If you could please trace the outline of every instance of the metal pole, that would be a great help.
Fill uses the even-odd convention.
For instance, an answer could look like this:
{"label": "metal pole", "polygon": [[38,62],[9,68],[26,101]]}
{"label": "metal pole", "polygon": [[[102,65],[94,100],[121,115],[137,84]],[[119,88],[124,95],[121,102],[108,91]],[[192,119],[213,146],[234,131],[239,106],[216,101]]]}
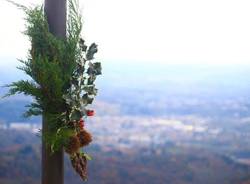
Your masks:
{"label": "metal pole", "polygon": [[[62,149],[55,153],[51,154],[50,149],[46,148],[44,141],[42,141],[42,184],[63,184],[64,182],[64,156],[63,151]],[[56,36],[63,38],[65,38],[66,34],[66,0],[45,0],[45,6],[44,10],[48,21],[50,32],[54,34]],[[48,131],[48,124],[46,118],[47,117],[43,115],[43,133],[47,131]]]}

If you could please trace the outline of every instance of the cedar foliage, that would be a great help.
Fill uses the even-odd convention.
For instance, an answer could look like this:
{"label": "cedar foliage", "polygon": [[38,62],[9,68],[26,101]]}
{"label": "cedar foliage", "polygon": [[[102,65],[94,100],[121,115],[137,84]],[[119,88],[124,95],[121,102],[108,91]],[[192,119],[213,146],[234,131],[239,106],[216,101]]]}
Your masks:
{"label": "cedar foliage", "polygon": [[[24,115],[27,117],[31,116],[44,115],[48,124],[48,131],[43,134],[46,145],[50,147],[52,152],[56,151],[62,147],[68,148],[72,137],[77,135],[81,130],[77,124],[82,117],[87,117],[87,105],[91,104],[97,92],[95,85],[96,76],[101,74],[101,64],[98,62],[93,62],[94,55],[97,51],[97,45],[94,43],[89,46],[85,45],[85,41],[81,38],[82,22],[82,18],[78,10],[78,3],[73,0],[68,0],[67,34],[65,39],[59,38],[50,33],[48,23],[43,10],[43,6],[39,6],[31,8],[15,4],[25,12],[26,28],[24,34],[27,35],[31,43],[31,48],[26,60],[20,60],[23,66],[17,67],[30,77],[30,80],[21,80],[7,85],[9,92],[4,96],[9,96],[22,93],[33,97],[33,102],[27,106],[27,110]],[[81,154],[78,151],[74,151],[78,153],[72,153],[71,157]],[[84,152],[82,155],[85,156]]]}

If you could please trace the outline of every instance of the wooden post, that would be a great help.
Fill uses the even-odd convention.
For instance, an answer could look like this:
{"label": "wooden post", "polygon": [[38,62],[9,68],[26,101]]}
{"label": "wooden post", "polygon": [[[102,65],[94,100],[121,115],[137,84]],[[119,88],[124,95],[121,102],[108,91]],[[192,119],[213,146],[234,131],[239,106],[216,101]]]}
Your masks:
{"label": "wooden post", "polygon": [[64,37],[66,36],[66,0],[45,0],[45,14],[46,14],[50,30],[55,36]]}
{"label": "wooden post", "polygon": [[[44,141],[42,141],[42,184],[63,184],[64,182],[64,156],[63,151],[62,149],[55,153],[51,154],[50,149],[46,148]],[[44,10],[47,17],[50,32],[54,34],[56,36],[63,38],[65,38],[66,34],[66,0],[45,0],[45,6]],[[42,130],[43,128],[43,133],[47,131],[48,131],[48,124],[46,118],[47,117],[43,115],[43,123]]]}

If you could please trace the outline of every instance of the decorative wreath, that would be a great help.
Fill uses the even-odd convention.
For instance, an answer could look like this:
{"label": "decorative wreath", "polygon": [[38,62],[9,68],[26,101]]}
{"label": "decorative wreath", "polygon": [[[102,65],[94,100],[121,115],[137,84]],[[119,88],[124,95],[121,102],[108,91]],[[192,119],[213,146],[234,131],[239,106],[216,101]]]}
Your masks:
{"label": "decorative wreath", "polygon": [[42,136],[48,147],[54,153],[63,147],[66,153],[70,155],[71,162],[73,167],[83,180],[86,180],[87,176],[86,170],[87,160],[91,158],[81,148],[88,145],[92,141],[92,137],[90,133],[85,130],[84,123],[88,116],[93,116],[95,111],[86,107],[93,102],[94,98],[97,94],[97,90],[94,83],[97,76],[101,74],[101,64],[98,62],[93,62],[94,55],[97,51],[97,46],[94,42],[89,47],[85,45],[85,41],[81,37],[82,24],[81,15],[79,14],[77,1],[69,0],[68,5],[67,30],[67,34],[65,39],[59,38],[50,33],[48,23],[42,7],[37,7],[33,8],[17,5],[20,8],[25,12],[26,18],[26,29],[25,34],[29,37],[31,44],[31,48],[28,56],[26,60],[19,60],[23,65],[18,68],[26,73],[31,79],[14,82],[9,85],[9,93],[5,96],[10,96],[19,93],[32,96],[34,99],[32,103],[28,105],[28,108],[24,115],[27,117],[32,116],[42,115],[48,126]]}

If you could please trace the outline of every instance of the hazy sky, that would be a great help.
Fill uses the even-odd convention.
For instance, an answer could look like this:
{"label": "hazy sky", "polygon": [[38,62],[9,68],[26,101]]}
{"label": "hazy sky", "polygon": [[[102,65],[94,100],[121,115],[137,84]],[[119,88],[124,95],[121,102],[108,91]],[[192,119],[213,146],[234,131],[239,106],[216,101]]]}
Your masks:
{"label": "hazy sky", "polygon": [[[99,44],[99,52],[97,57],[106,61],[132,61],[154,63],[158,62],[163,63],[233,63],[250,63],[250,0],[155,0],[80,0],[82,12],[84,16],[84,28],[83,35],[89,43],[93,41]],[[15,62],[15,58],[25,57],[29,43],[26,38],[20,32],[24,30],[23,13],[4,0],[0,0],[0,21],[1,25],[0,34],[0,58],[7,58],[7,60]],[[42,2],[41,0],[16,0],[16,2],[28,4]],[[4,59],[0,59],[0,64],[4,65]]]}

